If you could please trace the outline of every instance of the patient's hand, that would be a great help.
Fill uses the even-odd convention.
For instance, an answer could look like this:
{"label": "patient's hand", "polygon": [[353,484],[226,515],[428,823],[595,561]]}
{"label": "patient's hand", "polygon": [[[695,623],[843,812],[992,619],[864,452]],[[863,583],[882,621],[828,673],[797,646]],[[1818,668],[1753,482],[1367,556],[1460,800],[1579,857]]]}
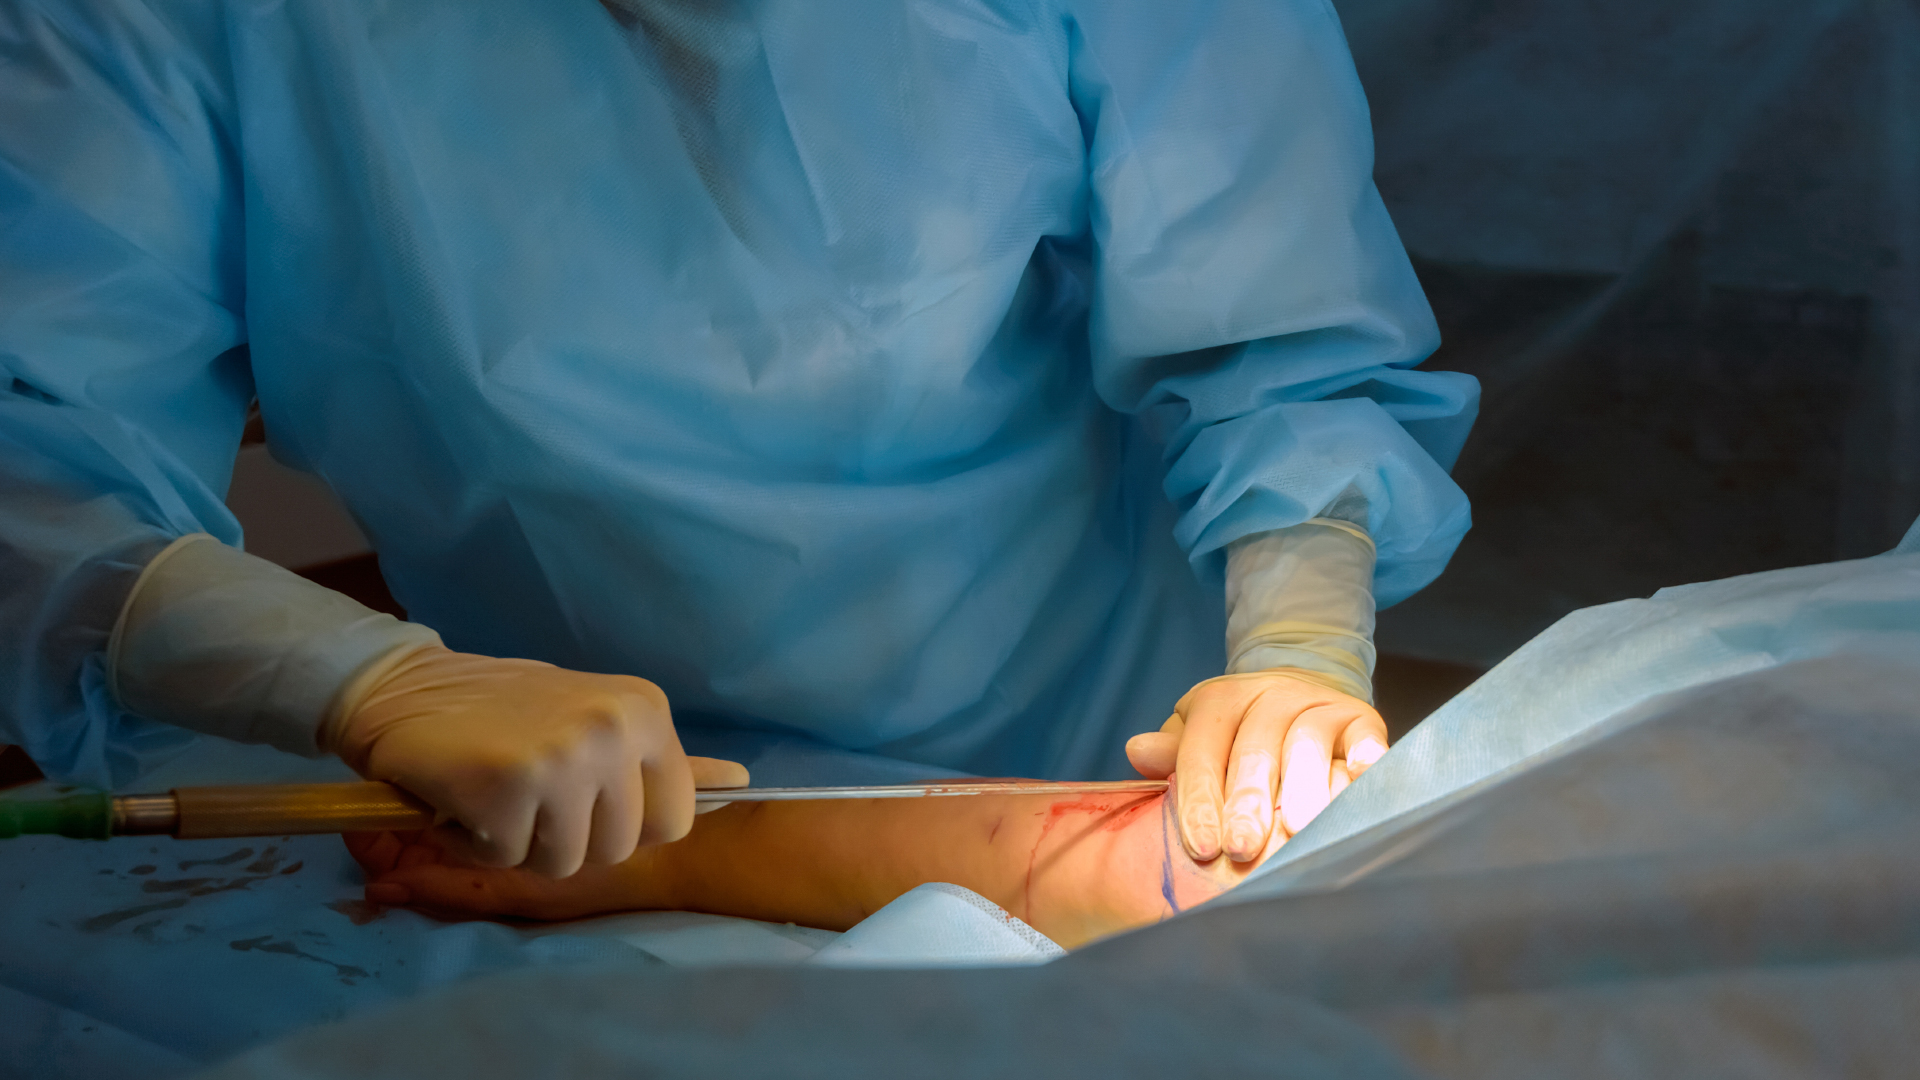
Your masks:
{"label": "patient's hand", "polygon": [[466,862],[432,834],[364,834],[348,838],[349,848],[368,874],[367,899],[376,903],[413,905],[447,917],[562,919],[633,909],[684,909],[845,930],[907,890],[932,880],[963,885],[996,902],[1054,940],[1070,947],[1165,918],[1210,899],[1236,884],[1279,846],[1277,837],[1255,860],[1195,862],[1182,848],[1169,796],[1091,794],[1084,796],[1018,796],[736,804],[700,818],[686,840],[642,851],[619,867],[589,867],[569,879],[553,880],[524,871],[482,868]]}
{"label": "patient's hand", "polygon": [[614,866],[587,866],[568,878],[556,879],[524,869],[484,867],[469,858],[458,837],[431,830],[347,834],[343,840],[367,877],[366,900],[377,904],[416,907],[449,919],[502,917],[552,921],[585,917],[606,912],[659,906],[635,886],[641,880],[650,849],[641,849],[625,863]]}

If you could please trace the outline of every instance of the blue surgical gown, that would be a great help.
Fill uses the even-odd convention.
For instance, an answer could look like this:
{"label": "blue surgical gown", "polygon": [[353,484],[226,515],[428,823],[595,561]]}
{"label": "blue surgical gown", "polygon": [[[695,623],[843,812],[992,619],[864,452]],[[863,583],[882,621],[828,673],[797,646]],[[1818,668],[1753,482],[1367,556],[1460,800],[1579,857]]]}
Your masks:
{"label": "blue surgical gown", "polygon": [[1297,523],[1336,502],[1359,509],[1379,545],[1379,600],[1401,599],[1436,576],[1469,524],[1466,500],[1446,474],[1477,405],[1471,378],[1413,369],[1438,343],[1430,312],[1372,182],[1368,113],[1336,18],[1325,0],[722,0],[417,0],[5,0],[0,17],[0,728],[57,777],[123,784],[189,736],[120,711],[103,684],[102,646],[141,563],[170,538],[197,530],[242,542],[222,499],[248,403],[257,396],[276,457],[325,479],[368,533],[397,599],[455,648],[648,677],[665,688],[683,722],[800,731],[840,745],[971,771],[1079,776],[1119,769],[1124,736],[1159,725],[1184,687],[1221,669],[1220,550],[1238,536]]}

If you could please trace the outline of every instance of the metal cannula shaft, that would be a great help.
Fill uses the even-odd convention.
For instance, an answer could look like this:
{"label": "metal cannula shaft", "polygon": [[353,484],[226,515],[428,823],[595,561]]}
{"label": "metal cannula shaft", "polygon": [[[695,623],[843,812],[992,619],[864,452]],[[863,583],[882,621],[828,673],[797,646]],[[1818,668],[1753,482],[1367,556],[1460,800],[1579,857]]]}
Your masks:
{"label": "metal cannula shaft", "polygon": [[[423,829],[437,822],[431,806],[393,784],[370,782],[254,785],[177,788],[168,793],[115,796],[97,792],[73,792],[51,800],[23,801],[0,800],[0,838],[32,834],[55,834],[84,839],[105,839],[115,835],[166,835],[189,839]],[[960,780],[878,786],[706,789],[696,792],[695,802],[765,801],[999,795],[1131,793],[1150,794],[1166,790],[1166,781],[1069,782]]]}

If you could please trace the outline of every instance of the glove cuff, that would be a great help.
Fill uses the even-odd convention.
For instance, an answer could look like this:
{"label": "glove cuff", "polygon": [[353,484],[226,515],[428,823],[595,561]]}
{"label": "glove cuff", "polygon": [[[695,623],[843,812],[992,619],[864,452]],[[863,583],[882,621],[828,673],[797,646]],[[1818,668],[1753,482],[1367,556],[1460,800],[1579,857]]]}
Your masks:
{"label": "glove cuff", "polygon": [[230,548],[204,533],[176,540],[148,562],[124,604],[107,646],[108,686],[127,711],[187,729],[249,743],[263,743],[307,757],[325,752],[326,728],[344,691],[360,672],[390,656],[441,643],[434,630],[380,613],[264,560]]}
{"label": "glove cuff", "polygon": [[1363,529],[1347,521],[1318,517],[1296,526],[1243,538],[1229,547],[1227,582],[1228,626],[1228,674],[1285,668],[1371,704],[1371,674],[1377,657],[1372,640],[1375,618],[1372,584],[1375,556],[1374,545]]}

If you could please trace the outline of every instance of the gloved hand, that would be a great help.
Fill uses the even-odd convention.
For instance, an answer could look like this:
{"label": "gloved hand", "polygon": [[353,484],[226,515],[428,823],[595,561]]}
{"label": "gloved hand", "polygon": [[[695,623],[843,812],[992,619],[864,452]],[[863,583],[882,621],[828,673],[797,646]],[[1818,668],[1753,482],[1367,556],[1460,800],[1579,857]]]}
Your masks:
{"label": "gloved hand", "polygon": [[363,673],[343,693],[321,741],[363,776],[399,784],[465,826],[467,854],[485,866],[522,867],[555,878],[569,877],[586,864],[611,865],[627,860],[639,845],[671,842],[684,836],[692,825],[694,787],[744,786],[748,772],[736,763],[684,755],[664,695],[657,686],[640,678],[575,672],[536,661],[463,654],[435,645],[404,651]]}
{"label": "gloved hand", "polygon": [[1295,527],[1242,538],[1227,549],[1228,675],[1199,683],[1181,699],[1161,731],[1136,736],[1127,745],[1128,758],[1143,775],[1157,779],[1178,772],[1178,818],[1184,843],[1192,858],[1209,861],[1224,852],[1237,862],[1262,855],[1276,826],[1290,837],[1314,818],[1346,784],[1380,758],[1387,746],[1385,724],[1370,704],[1374,614],[1371,588],[1375,554],[1366,530],[1348,521],[1316,518]]}
{"label": "gloved hand", "polygon": [[1261,856],[1275,827],[1291,837],[1321,812],[1342,789],[1387,751],[1387,732],[1379,713],[1363,701],[1310,680],[1310,673],[1275,670],[1223,676],[1198,684],[1182,698],[1161,731],[1136,736],[1127,743],[1128,760],[1147,778],[1161,779],[1177,771],[1180,831],[1190,857],[1207,862],[1223,853],[1239,863]]}
{"label": "gloved hand", "polygon": [[121,705],[137,715],[210,734],[311,756],[336,751],[365,776],[400,783],[471,831],[445,830],[444,846],[494,865],[521,865],[555,877],[571,874],[585,864],[625,861],[639,843],[675,840],[690,828],[693,787],[745,785],[747,770],[733,763],[684,757],[661,690],[640,678],[577,673],[528,660],[505,660],[450,652],[430,628],[394,619],[203,534],[180,538],[152,558],[129,595],[108,645],[108,684]]}

